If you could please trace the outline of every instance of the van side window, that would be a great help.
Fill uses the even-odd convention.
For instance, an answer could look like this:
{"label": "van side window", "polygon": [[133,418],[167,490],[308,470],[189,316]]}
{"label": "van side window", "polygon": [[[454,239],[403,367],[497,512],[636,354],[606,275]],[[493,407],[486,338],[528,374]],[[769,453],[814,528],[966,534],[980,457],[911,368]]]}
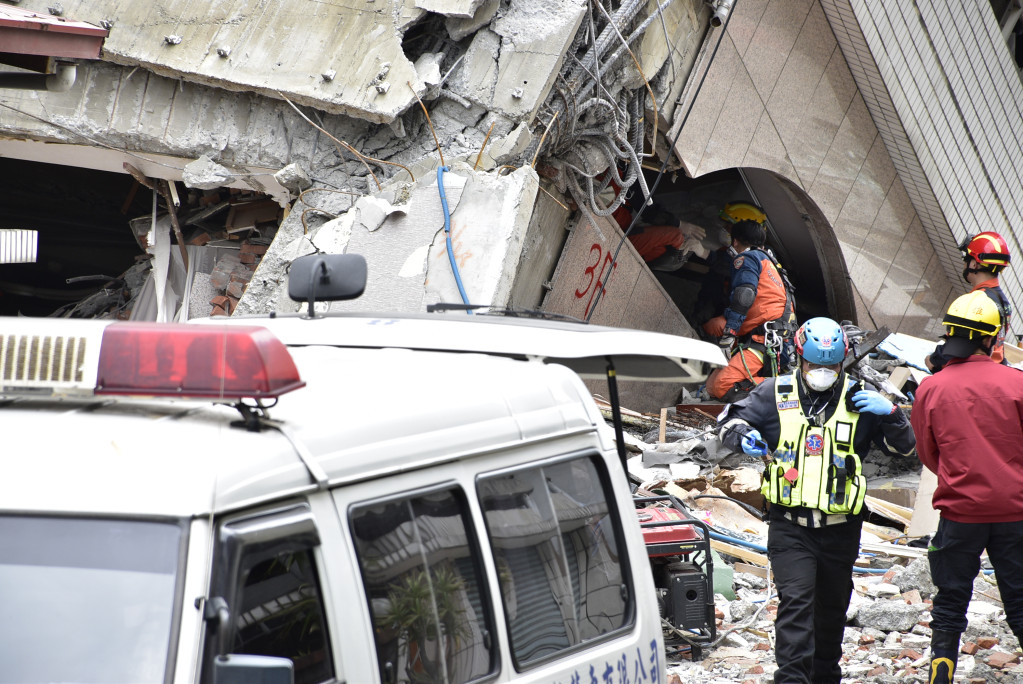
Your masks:
{"label": "van side window", "polygon": [[624,557],[618,552],[622,546],[620,526],[607,501],[612,500],[605,469],[598,459],[587,457],[480,477],[477,485],[500,582],[514,659],[518,668],[631,624],[634,616]]}
{"label": "van side window", "polygon": [[473,680],[492,673],[496,662],[492,648],[492,615],[482,581],[481,565],[465,497],[459,489],[449,488],[407,497],[353,506],[350,512],[351,526],[373,624],[379,670],[383,684],[430,682],[456,684]]}
{"label": "van side window", "polygon": [[[240,654],[289,658],[293,663],[295,684],[317,684],[334,681],[334,669],[319,577],[314,555],[319,539],[311,512],[307,504],[297,504],[237,517],[222,523],[219,528],[211,596],[207,606],[206,616],[210,626],[206,637],[203,683],[211,683],[214,659],[221,654]],[[224,606],[225,623],[212,607]]]}
{"label": "van side window", "polygon": [[311,550],[295,550],[284,549],[252,554],[242,563],[251,567],[241,587],[239,613],[235,620],[235,639],[230,653],[264,655],[290,658],[294,662],[296,684],[314,684],[329,680],[332,676],[319,583]]}

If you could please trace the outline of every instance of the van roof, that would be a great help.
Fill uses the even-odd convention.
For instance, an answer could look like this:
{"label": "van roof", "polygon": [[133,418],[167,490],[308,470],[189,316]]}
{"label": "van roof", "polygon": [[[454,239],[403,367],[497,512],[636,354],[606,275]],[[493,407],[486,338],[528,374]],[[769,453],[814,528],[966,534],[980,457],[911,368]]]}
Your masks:
{"label": "van roof", "polygon": [[592,325],[567,321],[458,313],[436,314],[412,314],[332,313],[314,318],[299,314],[277,315],[272,318],[243,316],[205,319],[196,322],[250,325],[256,322],[269,328],[287,345],[316,345],[472,352],[517,358],[535,358],[567,366],[586,379],[606,378],[608,356],[613,359],[619,380],[662,381],[689,383],[703,381],[712,367],[725,364],[724,356],[716,345],[691,338],[655,332]]}
{"label": "van roof", "polygon": [[[332,484],[356,481],[494,450],[521,440],[567,437],[592,430],[603,419],[581,399],[590,396],[581,381],[566,368],[473,354],[457,355],[403,349],[293,348],[292,355],[306,386],[282,396],[268,412],[289,434],[271,430],[252,432],[230,425],[240,418],[232,407],[206,402],[127,398],[103,401],[22,399],[0,403],[0,426],[8,446],[0,457],[0,511],[127,515],[192,516],[235,508],[315,488],[315,471]],[[296,444],[311,463],[304,463],[296,453]]]}
{"label": "van roof", "polygon": [[9,446],[0,457],[0,510],[128,515],[192,516],[228,510],[324,485],[356,481],[485,453],[525,440],[569,439],[578,448],[595,444],[594,430],[607,428],[580,377],[605,377],[608,356],[613,359],[619,379],[694,381],[704,377],[709,366],[723,364],[723,354],[712,345],[676,336],[561,322],[447,314],[388,316],[347,315],[310,318],[299,316],[217,318],[194,323],[266,327],[287,346],[305,386],[279,396],[267,412],[277,428],[254,433],[238,427],[239,411],[211,400],[153,399],[66,394],[56,397],[13,392],[5,375],[20,362],[10,354],[45,348],[47,339],[79,337],[88,352],[81,358],[93,358],[110,321],[52,319],[0,319],[9,335],[0,339],[0,427]]}

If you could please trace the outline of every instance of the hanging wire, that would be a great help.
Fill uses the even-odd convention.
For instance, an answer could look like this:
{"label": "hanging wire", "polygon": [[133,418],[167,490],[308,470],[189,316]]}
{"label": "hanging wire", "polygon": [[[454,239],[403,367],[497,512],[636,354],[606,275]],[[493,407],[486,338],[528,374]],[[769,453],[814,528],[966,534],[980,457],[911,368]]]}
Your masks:
{"label": "hanging wire", "polygon": [[[703,74],[691,99],[685,114],[671,143],[650,190],[652,196],[662,180],[678,140],[691,113],[713,64],[717,53],[735,8],[732,9],[721,28],[718,38]],[[608,276],[615,267],[618,256],[628,236],[637,224],[647,204],[644,204],[635,214],[628,227],[624,232],[621,239],[607,268]],[[606,285],[605,269],[601,268],[600,276],[598,280],[600,284],[596,291],[592,305],[586,319],[589,323],[602,298]]]}

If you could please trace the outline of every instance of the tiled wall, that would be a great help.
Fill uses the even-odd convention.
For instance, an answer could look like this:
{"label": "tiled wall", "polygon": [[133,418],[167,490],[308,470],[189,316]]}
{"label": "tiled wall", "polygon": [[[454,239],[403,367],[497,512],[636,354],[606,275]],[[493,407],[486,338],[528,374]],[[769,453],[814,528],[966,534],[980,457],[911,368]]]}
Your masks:
{"label": "tiled wall", "polygon": [[[1023,149],[1019,138],[1023,133],[1023,87],[987,0],[938,0],[914,3],[822,0],[845,55],[870,53],[866,59],[849,59],[855,79],[865,92],[864,83],[883,82],[883,87],[873,88],[869,106],[943,268],[956,281],[962,266],[956,245],[969,234],[992,229],[1006,237],[1012,252],[1021,255],[1016,233],[1023,223]],[[1006,270],[1000,281],[1017,308],[1023,303],[1019,266]],[[1016,317],[1013,327],[1016,334],[1023,332],[1023,323]]]}
{"label": "tiled wall", "polygon": [[[927,338],[941,333],[940,322],[949,301],[966,290],[956,244],[966,233],[993,228],[1008,236],[1011,248],[1023,256],[1011,234],[1023,215],[1020,142],[1021,87],[986,0],[950,0],[922,3],[864,0],[742,0],[737,3],[709,73],[676,148],[690,174],[697,177],[723,168],[762,167],[788,178],[818,206],[838,238],[855,293],[860,325],[881,326]],[[1023,307],[1023,290],[1011,269],[1002,280],[1018,308]],[[1017,332],[1023,331],[1023,317],[1017,317]]]}

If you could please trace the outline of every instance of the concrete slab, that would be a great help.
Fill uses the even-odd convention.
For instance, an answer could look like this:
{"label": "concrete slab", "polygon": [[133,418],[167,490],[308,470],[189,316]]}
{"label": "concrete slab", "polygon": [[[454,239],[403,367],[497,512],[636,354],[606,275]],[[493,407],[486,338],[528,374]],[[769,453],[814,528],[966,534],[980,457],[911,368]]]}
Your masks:
{"label": "concrete slab", "polygon": [[484,0],[415,0],[415,5],[417,8],[447,16],[468,19],[472,18]]}
{"label": "concrete slab", "polygon": [[491,22],[489,28],[477,31],[462,64],[449,81],[449,88],[458,95],[489,110],[495,110],[516,121],[527,121],[533,118],[550,91],[561,69],[565,55],[582,21],[586,6],[584,0],[564,0],[554,3],[538,3],[527,0],[513,0],[506,11]]}
{"label": "concrete slab", "polygon": [[[312,3],[302,0],[244,0],[196,3],[189,0],[163,0],[159,2],[125,2],[118,0],[64,0],[65,14],[99,26],[101,21],[114,21],[103,48],[104,60],[132,66],[139,65],[165,76],[221,87],[233,91],[252,91],[280,100],[279,91],[297,103],[374,122],[390,122],[416,102],[408,82],[421,94],[424,90],[413,67],[402,51],[399,21],[412,21],[408,3],[402,4],[396,19],[394,3],[386,2],[352,4],[330,0]],[[48,0],[25,0],[24,8],[47,14]]]}

